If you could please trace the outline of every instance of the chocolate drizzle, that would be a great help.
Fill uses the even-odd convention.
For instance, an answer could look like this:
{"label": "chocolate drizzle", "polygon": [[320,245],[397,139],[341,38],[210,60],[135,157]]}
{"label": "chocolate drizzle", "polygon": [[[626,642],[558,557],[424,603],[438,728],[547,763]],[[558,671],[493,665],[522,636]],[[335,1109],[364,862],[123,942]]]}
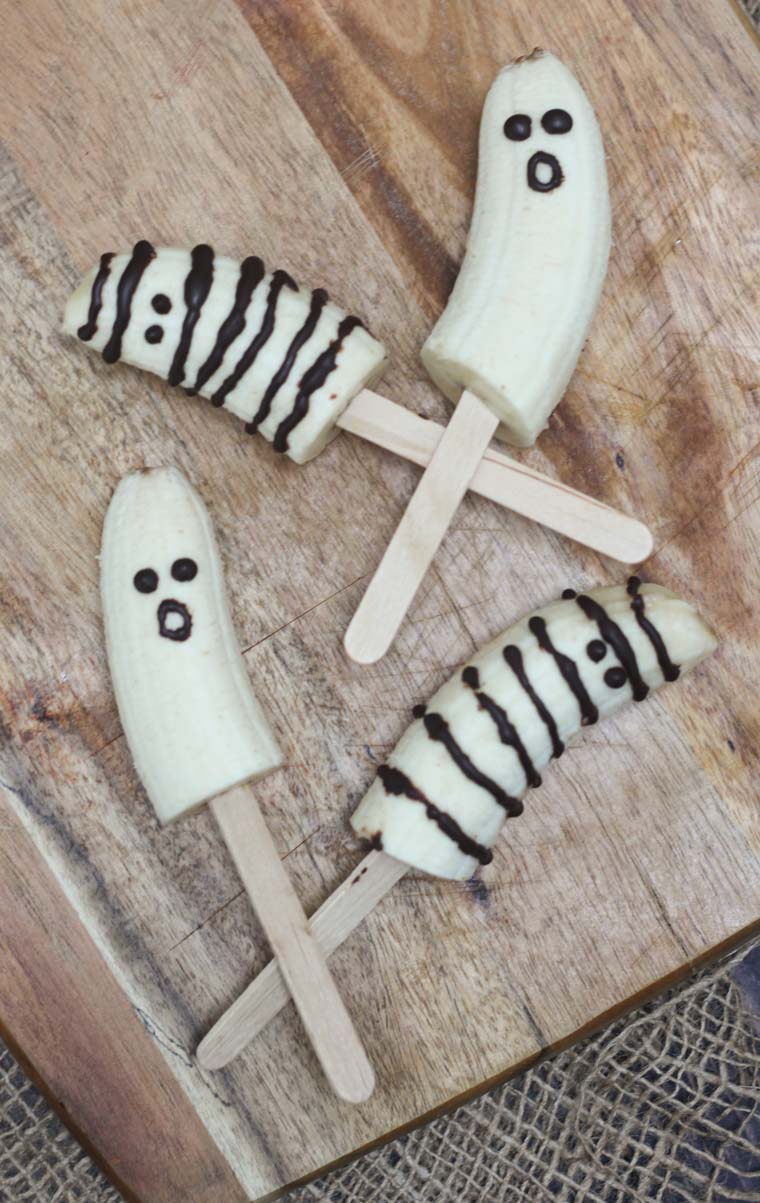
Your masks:
{"label": "chocolate drizzle", "polygon": [[549,734],[553,749],[552,754],[555,759],[561,756],[564,750],[564,745],[559,736],[557,725],[551,713],[532,685],[525,671],[522,654],[519,648],[515,645],[509,645],[503,649],[503,657],[514,673],[522,687],[528,695],[545,725]]}
{"label": "chocolate drizzle", "polygon": [[347,316],[340,321],[336,337],[320,355],[302,377],[292,411],[279,425],[273,440],[274,451],[282,453],[288,450],[288,439],[291,432],[303,419],[308,411],[311,396],[323,383],[336,366],[337,357],[346,338],[356,327],[363,327],[361,320],[355,316]]}
{"label": "chocolate drizzle", "polygon": [[[188,395],[196,395],[220,367],[227,349],[245,328],[245,315],[255,289],[265,275],[265,268],[262,260],[255,256],[249,256],[241,265],[234,300],[229,313],[220,327],[213,347],[206,360],[200,368],[193,387],[187,390]],[[221,404],[215,400],[214,405]]]}
{"label": "chocolate drizzle", "polygon": [[271,380],[260,403],[258,411],[251,421],[246,424],[245,429],[247,433],[254,434],[269,415],[272,403],[277,393],[289,376],[299,351],[312,335],[322,312],[328,300],[328,293],[323,289],[316,289],[312,294],[309,312],[305,321],[293,338],[283,361]]}
{"label": "chocolate drizzle", "polygon": [[[598,711],[582,682],[575,660],[556,649],[548,633],[546,621],[536,614],[528,622],[529,628],[536,638],[540,647],[552,656],[562,676],[578,702],[581,714],[581,725],[590,725],[598,721]],[[582,599],[578,598],[579,605]]]}
{"label": "chocolate drizzle", "polygon": [[294,291],[298,291],[297,285],[285,271],[277,270],[272,275],[269,287],[266,307],[259,330],[251,341],[231,373],[213,395],[212,402],[215,406],[222,406],[229,393],[234,390],[242,378],[253,364],[259,352],[270,336],[274,328],[276,306],[282,289],[286,286]]}
{"label": "chocolate drizzle", "polygon": [[102,295],[104,286],[110,274],[110,265],[114,255],[111,251],[101,256],[99,268],[92,285],[87,319],[86,323],[79,327],[77,334],[82,341],[90,341],[97,330],[97,321],[102,305]]}
{"label": "chocolate drizzle", "polygon": [[115,321],[109,339],[101,355],[105,362],[111,364],[117,362],[121,356],[122,338],[130,319],[133,296],[145,270],[156,254],[155,249],[147,240],[141,240],[135,244],[131,257],[120,277],[117,289]]}
{"label": "chocolate drizzle", "polygon": [[384,764],[378,771],[378,776],[387,794],[394,796],[403,796],[424,806],[428,819],[435,823],[442,832],[457,845],[462,853],[476,859],[483,865],[489,864],[494,857],[491,851],[467,835],[454,818],[438,808],[398,769]]}
{"label": "chocolate drizzle", "polygon": [[184,284],[184,298],[186,309],[180,339],[176,349],[168,376],[168,382],[172,385],[180,385],[184,378],[185,367],[195,327],[212,285],[214,270],[214,250],[209,246],[201,243],[191,251],[191,267]]}
{"label": "chocolate drizzle", "polygon": [[[595,621],[603,640],[612,648],[631,683],[633,698],[637,702],[645,699],[650,689],[641,677],[635,653],[624,632],[601,605],[593,599],[585,595],[581,595],[576,600],[579,607],[588,618]],[[621,687],[606,680],[613,670],[608,669],[604,680],[614,688]],[[620,674],[613,674],[616,681]]]}
{"label": "chocolate drizzle", "polygon": [[543,782],[524,745],[516,728],[510,721],[506,711],[487,694],[481,690],[478,670],[473,666],[467,666],[462,673],[462,682],[474,691],[479,707],[485,711],[493,721],[502,743],[513,748],[517,755],[526,777],[526,786],[537,787]]}
{"label": "chocolate drizzle", "polygon": [[680,667],[671,661],[663,639],[659,632],[652,622],[646,617],[644,597],[638,592],[641,583],[638,577],[633,576],[628,580],[627,591],[632,598],[631,606],[639,626],[647,636],[652,644],[664,679],[669,682],[676,680],[680,674]]}
{"label": "chocolate drizzle", "polygon": [[507,813],[511,818],[523,812],[523,804],[521,800],[511,797],[500,786],[477,767],[461,747],[452,734],[448,723],[439,713],[427,713],[422,721],[431,740],[442,743],[461,772],[471,781],[491,794],[494,799]]}

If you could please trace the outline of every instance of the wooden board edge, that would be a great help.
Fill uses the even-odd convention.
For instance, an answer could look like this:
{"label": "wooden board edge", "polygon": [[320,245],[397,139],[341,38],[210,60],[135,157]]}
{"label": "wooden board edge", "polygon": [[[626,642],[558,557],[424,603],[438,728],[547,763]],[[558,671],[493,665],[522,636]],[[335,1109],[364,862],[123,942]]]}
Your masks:
{"label": "wooden board edge", "polygon": [[720,961],[723,956],[751,946],[760,934],[760,918],[740,929],[716,945],[692,958],[643,990],[614,1005],[568,1035],[471,1088],[459,1093],[445,1103],[402,1125],[321,1168],[257,1199],[252,1203],[274,1203],[289,1192],[313,1182],[358,1160],[365,1155],[448,1114],[595,1034],[623,1016],[633,1014],[638,1008],[686,980],[694,973]]}

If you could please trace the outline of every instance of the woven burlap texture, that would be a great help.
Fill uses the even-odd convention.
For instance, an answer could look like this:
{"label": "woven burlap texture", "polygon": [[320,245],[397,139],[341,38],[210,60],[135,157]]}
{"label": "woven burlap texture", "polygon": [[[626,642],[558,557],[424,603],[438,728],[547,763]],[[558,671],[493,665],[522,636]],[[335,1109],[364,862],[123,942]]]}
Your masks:
{"label": "woven burlap texture", "polygon": [[[750,952],[739,953],[583,1042],[533,1067],[525,1074],[315,1183],[289,1193],[288,1203],[578,1203],[757,1203],[760,1198],[760,1027],[750,992],[760,989],[760,943]],[[117,1203],[119,1196],[87,1158],[4,1048],[0,1057],[0,1201],[10,1203]]]}

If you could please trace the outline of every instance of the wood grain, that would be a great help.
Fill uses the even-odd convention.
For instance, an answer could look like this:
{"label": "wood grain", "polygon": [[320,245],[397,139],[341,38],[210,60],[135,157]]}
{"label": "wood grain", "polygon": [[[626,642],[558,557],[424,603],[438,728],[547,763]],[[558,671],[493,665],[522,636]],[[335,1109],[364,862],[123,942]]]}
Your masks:
{"label": "wood grain", "polygon": [[[458,4],[268,3],[189,6],[176,0],[118,6],[36,0],[3,8],[1,122],[6,145],[0,182],[3,231],[0,486],[2,780],[36,856],[2,856],[2,888],[28,916],[14,990],[2,990],[2,1020],[105,1158],[145,1203],[208,1196],[170,1167],[178,1131],[164,1116],[175,1096],[193,1104],[208,1138],[177,1110],[221,1203],[237,1203],[241,1193],[213,1151],[218,1148],[249,1198],[258,1198],[425,1115],[563,1041],[758,920],[758,659],[757,262],[753,255],[754,47],[730,6],[698,0],[686,20],[675,1],[581,0],[561,16],[549,1]],[[131,767],[109,688],[99,619],[96,558],[103,512],[117,479],[139,465],[175,462],[201,490],[219,534],[241,647],[288,756],[287,768],[256,792],[303,903],[313,911],[360,860],[346,821],[377,765],[426,696],[478,645],[567,586],[610,583],[610,563],[471,494],[464,500],[391,655],[369,671],[348,664],[339,638],[417,480],[419,470],[357,439],[341,437],[305,470],[281,461],[230,417],[126,368],[109,369],[56,334],[66,293],[100,253],[143,237],[186,246],[205,239],[234,256],[256,251],[365,317],[393,357],[383,391],[423,415],[444,421],[450,409],[425,379],[416,356],[455,276],[470,216],[479,108],[495,67],[536,43],[553,48],[573,66],[597,106],[608,151],[615,241],[603,302],[569,391],[526,463],[649,523],[658,547],[644,574],[692,598],[723,638],[718,655],[687,679],[588,735],[555,766],[479,881],[461,885],[407,876],[331,961],[379,1076],[375,1097],[359,1109],[332,1100],[289,1008],[229,1070],[208,1075],[189,1056],[199,1037],[267,960],[266,944],[208,814],[161,832]],[[68,942],[93,941],[82,970],[97,1016],[64,990],[70,1039],[27,1002],[34,982],[59,982]],[[70,909],[47,907],[39,924],[28,900],[62,888]],[[133,1126],[142,1112],[157,1133],[148,1167]],[[90,1055],[106,1029],[118,1056]]]}

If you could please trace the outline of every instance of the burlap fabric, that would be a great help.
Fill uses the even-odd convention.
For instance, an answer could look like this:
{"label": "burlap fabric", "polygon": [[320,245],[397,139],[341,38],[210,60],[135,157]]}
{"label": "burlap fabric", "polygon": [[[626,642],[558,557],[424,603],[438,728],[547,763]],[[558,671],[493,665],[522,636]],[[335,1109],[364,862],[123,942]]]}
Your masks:
{"label": "burlap fabric", "polygon": [[[573,1048],[544,1061],[520,1077],[313,1184],[289,1193],[288,1203],[640,1203],[757,1203],[760,1199],[760,941],[749,951],[739,952]],[[117,1203],[119,1198],[22,1073],[5,1048],[0,1058],[0,1201],[10,1203]]]}

